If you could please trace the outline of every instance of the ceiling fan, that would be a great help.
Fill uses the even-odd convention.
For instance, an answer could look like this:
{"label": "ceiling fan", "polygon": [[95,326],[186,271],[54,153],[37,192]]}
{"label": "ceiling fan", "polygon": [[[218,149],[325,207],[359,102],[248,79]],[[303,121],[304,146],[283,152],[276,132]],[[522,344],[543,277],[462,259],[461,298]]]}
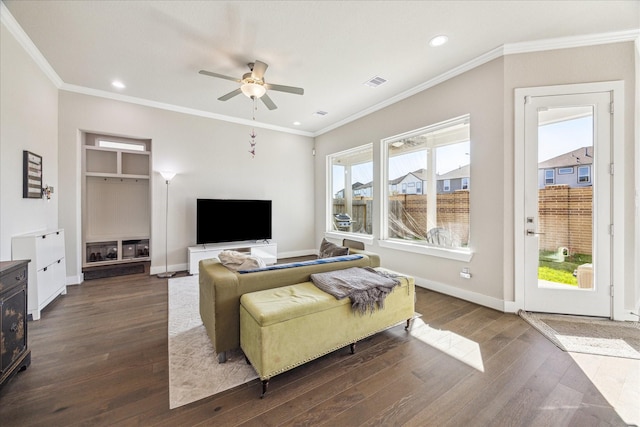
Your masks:
{"label": "ceiling fan", "polygon": [[266,93],[267,90],[271,90],[284,92],[301,95],[304,95],[304,89],[296,87],[267,83],[264,81],[264,74],[268,66],[266,63],[257,60],[247,64],[251,72],[244,74],[241,79],[204,70],[200,70],[199,73],[205,75],[230,80],[241,83],[241,86],[237,89],[218,98],[221,101],[226,101],[241,93],[252,99],[260,98],[270,111],[278,108]]}

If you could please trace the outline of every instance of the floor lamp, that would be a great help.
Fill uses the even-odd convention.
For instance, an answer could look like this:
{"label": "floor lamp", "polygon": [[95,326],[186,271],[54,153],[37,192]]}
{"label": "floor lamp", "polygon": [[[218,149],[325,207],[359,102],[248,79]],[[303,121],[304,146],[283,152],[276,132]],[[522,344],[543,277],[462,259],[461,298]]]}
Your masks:
{"label": "floor lamp", "polygon": [[169,201],[169,184],[171,180],[175,177],[176,173],[174,172],[159,172],[165,180],[167,188],[166,195],[166,204],[165,227],[165,273],[159,273],[156,277],[163,278],[169,278],[175,275],[175,272],[169,272],[168,269],[168,223]]}

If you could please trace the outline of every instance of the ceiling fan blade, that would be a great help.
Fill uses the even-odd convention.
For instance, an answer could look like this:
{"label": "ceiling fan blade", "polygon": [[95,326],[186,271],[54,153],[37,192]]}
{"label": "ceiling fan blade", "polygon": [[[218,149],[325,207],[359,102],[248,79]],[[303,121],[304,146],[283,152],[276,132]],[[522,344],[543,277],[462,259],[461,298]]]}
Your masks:
{"label": "ceiling fan blade", "polygon": [[220,78],[237,82],[238,82],[242,81],[238,79],[237,78],[224,75],[204,70],[200,70],[199,73],[208,76]]}
{"label": "ceiling fan blade", "polygon": [[224,101],[228,100],[233,97],[241,93],[242,93],[241,89],[239,88],[218,98],[219,101]]}
{"label": "ceiling fan blade", "polygon": [[304,89],[302,88],[295,87],[275,84],[267,83],[265,85],[268,90],[271,90],[285,92],[294,94],[303,95],[304,93]]}
{"label": "ceiling fan blade", "polygon": [[260,98],[270,111],[271,110],[277,109],[277,107],[275,104],[267,94],[265,94]]}
{"label": "ceiling fan blade", "polygon": [[258,60],[256,60],[253,65],[252,72],[252,78],[260,80],[263,80],[264,74],[265,73],[267,68],[268,68],[268,64],[265,63]]}

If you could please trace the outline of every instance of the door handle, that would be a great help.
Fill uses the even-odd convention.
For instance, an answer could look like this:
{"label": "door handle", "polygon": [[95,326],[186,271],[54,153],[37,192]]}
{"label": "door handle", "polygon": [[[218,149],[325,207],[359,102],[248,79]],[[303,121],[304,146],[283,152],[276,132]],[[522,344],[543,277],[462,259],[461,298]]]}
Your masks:
{"label": "door handle", "polygon": [[545,233],[536,232],[532,229],[527,229],[526,231],[526,235],[529,236],[544,235]]}

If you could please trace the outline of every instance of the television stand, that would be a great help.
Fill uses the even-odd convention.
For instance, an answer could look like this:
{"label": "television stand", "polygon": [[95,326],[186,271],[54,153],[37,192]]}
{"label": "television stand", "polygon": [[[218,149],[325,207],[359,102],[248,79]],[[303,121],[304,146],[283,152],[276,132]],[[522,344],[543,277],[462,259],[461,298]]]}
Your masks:
{"label": "television stand", "polygon": [[244,252],[260,258],[264,260],[265,264],[269,265],[277,263],[277,245],[274,241],[257,241],[230,242],[200,245],[188,247],[189,275],[199,274],[199,262],[204,259],[208,259],[217,257],[219,253],[225,250],[232,250],[240,252]]}

